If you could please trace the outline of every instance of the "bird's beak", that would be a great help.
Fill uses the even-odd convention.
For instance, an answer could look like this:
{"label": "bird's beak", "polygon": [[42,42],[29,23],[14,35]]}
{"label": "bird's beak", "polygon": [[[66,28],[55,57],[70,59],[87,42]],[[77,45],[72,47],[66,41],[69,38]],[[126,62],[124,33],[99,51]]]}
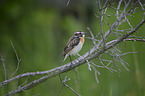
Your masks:
{"label": "bird's beak", "polygon": [[84,32],[84,35],[89,34],[86,32]]}
{"label": "bird's beak", "polygon": [[86,37],[84,36],[88,33],[87,32],[83,32],[83,37]]}

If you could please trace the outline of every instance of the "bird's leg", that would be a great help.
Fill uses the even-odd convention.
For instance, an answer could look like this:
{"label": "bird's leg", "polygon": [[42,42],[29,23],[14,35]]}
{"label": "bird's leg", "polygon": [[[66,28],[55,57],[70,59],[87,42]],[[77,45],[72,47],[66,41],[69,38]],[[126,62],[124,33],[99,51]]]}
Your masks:
{"label": "bird's leg", "polygon": [[69,57],[72,65],[72,60],[70,54]]}
{"label": "bird's leg", "polygon": [[80,62],[80,61],[74,54],[73,56]]}
{"label": "bird's leg", "polygon": [[63,59],[61,65],[65,62],[64,61]]}

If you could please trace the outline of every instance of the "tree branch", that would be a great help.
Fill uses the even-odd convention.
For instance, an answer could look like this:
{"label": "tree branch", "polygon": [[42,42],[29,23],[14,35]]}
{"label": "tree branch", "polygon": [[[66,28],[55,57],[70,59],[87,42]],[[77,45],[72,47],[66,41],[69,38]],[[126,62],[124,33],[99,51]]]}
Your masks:
{"label": "tree branch", "polygon": [[[48,75],[44,76],[41,78],[37,80],[35,80],[24,86],[19,88],[16,90],[14,90],[5,95],[6,96],[13,95],[21,92],[25,90],[27,90],[34,87],[50,78],[51,78],[58,75],[63,73],[66,72],[67,72],[75,68],[84,64],[85,62],[86,64],[86,60],[93,60],[91,59],[96,58],[98,57],[106,51],[110,49],[111,48],[112,48],[121,42],[129,36],[138,30],[145,22],[145,20],[142,20],[140,24],[131,31],[119,38],[118,40],[102,49],[97,52],[89,57],[86,57],[90,55],[89,53],[88,55],[88,52],[80,58],[84,57],[83,58],[83,60],[82,58],[80,62],[79,62],[76,60],[72,61],[73,63],[74,64],[69,63],[65,65],[58,67],[55,68],[47,71],[41,72],[34,72],[22,74],[18,76],[12,78],[12,79],[4,81],[1,83],[0,84],[2,86],[3,86],[9,82],[13,81],[14,80],[18,79],[25,76],[30,76],[30,75],[32,76],[38,74],[36,75],[40,74],[38,75],[42,74],[46,74]],[[92,48],[91,50],[93,50]]]}
{"label": "tree branch", "polygon": [[145,39],[124,39],[124,41],[136,41],[134,42],[139,41],[145,42]]}

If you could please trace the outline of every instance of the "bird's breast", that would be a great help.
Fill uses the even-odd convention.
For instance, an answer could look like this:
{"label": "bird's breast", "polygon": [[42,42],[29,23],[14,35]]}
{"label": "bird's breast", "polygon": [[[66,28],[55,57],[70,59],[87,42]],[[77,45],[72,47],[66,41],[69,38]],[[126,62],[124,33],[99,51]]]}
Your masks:
{"label": "bird's breast", "polygon": [[79,42],[79,44],[75,46],[74,47],[69,53],[70,55],[74,55],[78,53],[81,49],[83,45],[83,43]]}
{"label": "bird's breast", "polygon": [[80,41],[83,45],[84,41],[84,37],[81,37],[80,40]]}

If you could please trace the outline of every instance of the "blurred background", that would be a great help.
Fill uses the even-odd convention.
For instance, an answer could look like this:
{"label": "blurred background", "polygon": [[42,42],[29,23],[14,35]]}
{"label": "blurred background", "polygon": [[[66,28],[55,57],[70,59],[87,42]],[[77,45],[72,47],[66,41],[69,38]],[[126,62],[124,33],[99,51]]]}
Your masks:
{"label": "blurred background", "polygon": [[[88,32],[87,27],[89,27],[96,36],[100,32],[99,25],[99,19],[95,17],[95,14],[98,14],[98,8],[96,0],[70,0],[70,3],[67,7],[67,0],[1,0],[0,3],[0,53],[3,57],[6,68],[7,78],[8,80],[11,75],[17,68],[17,60],[16,55],[11,44],[10,40],[12,41],[21,61],[18,71],[15,75],[27,72],[43,71],[51,69],[60,66],[61,58],[59,57],[62,52],[65,45],[74,32],[80,30]],[[98,77],[99,83],[96,82],[94,72],[93,70],[91,71],[88,70],[88,66],[86,63],[78,68],[79,81],[76,87],[75,84],[75,74],[74,70],[67,72],[62,75],[67,76],[72,79],[66,83],[73,88],[78,90],[78,93],[84,96],[145,96],[145,49],[145,43],[141,42],[124,42],[120,45],[123,52],[139,51],[137,54],[129,54],[123,57],[123,60],[131,64],[128,66],[129,72],[123,67],[120,67],[121,71],[120,73],[112,73],[106,69],[96,68],[101,73]],[[15,96],[58,96],[59,91],[62,86],[58,76],[56,76],[29,90],[23,92]],[[16,89],[20,84],[24,83],[27,78],[13,82],[0,89],[0,94],[1,96],[5,94],[9,91]],[[136,17],[131,17],[129,19],[134,27],[141,21],[143,11],[139,14],[132,14]],[[90,49],[91,41],[87,39],[80,53],[81,56]],[[76,96],[73,92],[67,88],[63,88],[60,96]],[[3,66],[0,60],[0,82],[4,81],[5,79]],[[145,36],[145,25],[143,25],[138,31],[135,35],[140,36]],[[115,14],[115,10],[110,8],[107,12],[110,14]],[[27,80],[29,81],[26,84],[31,81],[39,78],[39,76]],[[110,18],[111,25],[116,18]],[[114,0],[115,5],[117,6],[119,2]],[[93,59],[94,62],[100,64],[97,60]],[[103,27],[104,32],[109,29]],[[70,59],[68,59],[63,63],[68,63]],[[123,28],[126,27],[126,23],[124,26],[120,26]],[[91,36],[88,33],[87,37]],[[105,0],[101,2],[104,4]],[[142,3],[145,3],[143,0]],[[123,8],[123,5],[120,7]]]}

